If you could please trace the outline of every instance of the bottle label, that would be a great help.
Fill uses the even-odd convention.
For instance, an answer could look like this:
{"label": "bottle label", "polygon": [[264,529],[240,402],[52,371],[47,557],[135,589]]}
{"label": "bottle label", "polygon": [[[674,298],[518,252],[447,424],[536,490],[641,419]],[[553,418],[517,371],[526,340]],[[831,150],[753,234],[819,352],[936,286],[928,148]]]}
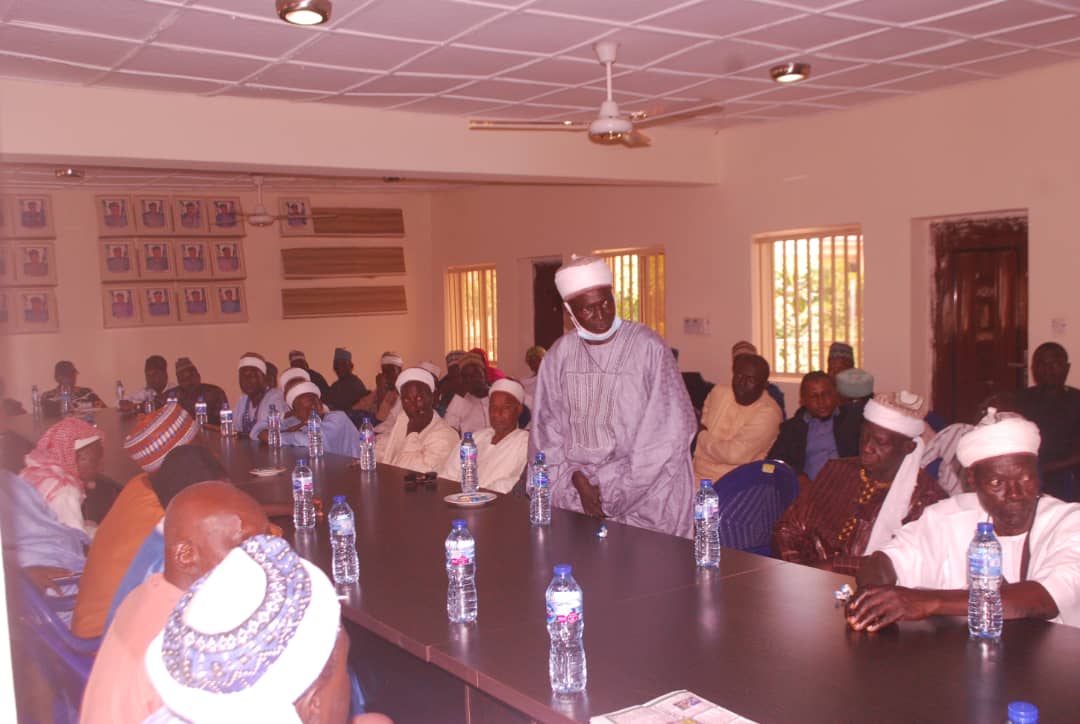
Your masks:
{"label": "bottle label", "polygon": [[360,440],[361,444],[372,444],[374,441],[374,430],[360,430]]}
{"label": "bottle label", "polygon": [[549,486],[549,478],[547,473],[542,471],[535,474],[534,476],[533,485],[537,487],[545,487]]}
{"label": "bottle label", "polygon": [[550,592],[547,601],[547,623],[575,623],[581,621],[583,617],[581,592],[569,591]]}
{"label": "bottle label", "polygon": [[293,476],[293,488],[294,492],[303,491],[313,491],[313,478],[306,476]]}
{"label": "bottle label", "polygon": [[458,542],[447,545],[446,550],[447,563],[452,566],[464,566],[473,563],[475,552],[475,543],[471,542]]}
{"label": "bottle label", "polygon": [[718,512],[718,500],[710,497],[702,501],[695,502],[694,509],[694,516],[695,520],[703,521],[717,516]]}
{"label": "bottle label", "polygon": [[335,515],[330,518],[330,530],[332,535],[342,536],[345,535],[355,535],[355,529],[352,519],[347,515]]}
{"label": "bottle label", "polygon": [[1001,558],[1000,554],[994,554],[992,555],[975,555],[969,556],[968,565],[969,577],[1001,577]]}
{"label": "bottle label", "polygon": [[460,451],[460,459],[463,465],[466,461],[476,464],[477,454],[477,449],[474,447],[467,447],[463,445]]}

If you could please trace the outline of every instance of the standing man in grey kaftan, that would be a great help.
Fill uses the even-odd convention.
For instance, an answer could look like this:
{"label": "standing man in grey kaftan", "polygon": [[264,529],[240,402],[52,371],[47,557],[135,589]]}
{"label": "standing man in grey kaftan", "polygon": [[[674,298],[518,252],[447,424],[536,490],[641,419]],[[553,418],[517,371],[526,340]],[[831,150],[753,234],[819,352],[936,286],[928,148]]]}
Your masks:
{"label": "standing man in grey kaftan", "polygon": [[557,506],[657,531],[688,537],[692,534],[693,478],[689,446],[696,427],[695,415],[673,355],[661,339],[647,327],[618,318],[612,290],[612,273],[604,260],[595,258],[576,258],[556,272],[556,283],[576,329],[563,335],[548,352],[537,378],[535,419],[530,442],[530,457],[539,450],[547,455],[553,504]]}

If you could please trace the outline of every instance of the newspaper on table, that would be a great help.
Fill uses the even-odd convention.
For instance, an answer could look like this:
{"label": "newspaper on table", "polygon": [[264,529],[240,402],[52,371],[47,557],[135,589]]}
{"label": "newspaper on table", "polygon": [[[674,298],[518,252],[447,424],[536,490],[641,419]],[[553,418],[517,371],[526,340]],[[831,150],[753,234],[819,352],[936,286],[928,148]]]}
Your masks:
{"label": "newspaper on table", "polygon": [[686,690],[680,690],[665,694],[641,705],[632,706],[615,712],[591,718],[590,724],[755,724],[753,721],[728,710]]}

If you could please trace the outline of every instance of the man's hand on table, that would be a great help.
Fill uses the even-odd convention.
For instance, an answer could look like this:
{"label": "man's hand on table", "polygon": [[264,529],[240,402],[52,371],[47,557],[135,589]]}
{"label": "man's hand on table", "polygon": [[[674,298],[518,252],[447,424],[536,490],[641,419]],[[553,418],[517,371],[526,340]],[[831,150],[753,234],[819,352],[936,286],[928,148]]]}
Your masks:
{"label": "man's hand on table", "polygon": [[602,507],[602,502],[599,487],[592,485],[588,478],[584,474],[579,471],[575,471],[572,475],[572,482],[578,493],[581,501],[583,510],[585,514],[595,518],[601,518],[606,517]]}

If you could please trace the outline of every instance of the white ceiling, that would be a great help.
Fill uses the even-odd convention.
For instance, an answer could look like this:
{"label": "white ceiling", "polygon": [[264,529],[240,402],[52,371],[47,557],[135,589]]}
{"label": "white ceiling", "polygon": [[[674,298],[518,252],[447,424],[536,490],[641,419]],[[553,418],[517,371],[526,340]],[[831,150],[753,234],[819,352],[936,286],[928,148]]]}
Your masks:
{"label": "white ceiling", "polygon": [[[601,100],[603,71],[592,55],[591,43],[608,36],[621,42],[615,85],[621,107],[657,115],[722,101],[725,113],[687,122],[715,128],[816,113],[1080,58],[1080,0],[617,0],[335,0],[331,23],[315,28],[290,27],[276,18],[273,0],[0,0],[0,77],[190,93],[322,102],[468,117],[540,120],[590,118]],[[806,60],[814,66],[811,81],[781,88],[767,78],[769,66],[788,60]]]}

